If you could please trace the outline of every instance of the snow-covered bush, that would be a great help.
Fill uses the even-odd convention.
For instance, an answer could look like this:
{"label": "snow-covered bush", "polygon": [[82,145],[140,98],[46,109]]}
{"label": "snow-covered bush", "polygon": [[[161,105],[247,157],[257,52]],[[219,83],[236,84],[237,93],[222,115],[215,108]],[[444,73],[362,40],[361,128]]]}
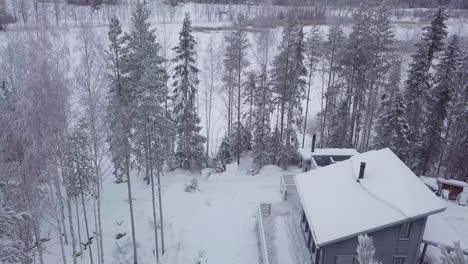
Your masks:
{"label": "snow-covered bush", "polygon": [[206,258],[205,255],[204,251],[200,251],[199,250],[198,255],[194,263],[197,264],[206,264],[208,263]]}
{"label": "snow-covered bush", "polygon": [[194,192],[200,189],[198,189],[199,184],[198,186],[198,181],[196,178],[190,181],[192,182],[190,184],[186,184],[185,187],[185,192]]}
{"label": "snow-covered bush", "polygon": [[373,243],[373,239],[366,234],[358,236],[357,256],[357,260],[358,260],[360,264],[380,264],[380,262],[374,258],[375,254],[375,248]]}
{"label": "snow-covered bush", "polygon": [[440,247],[442,253],[441,262],[443,264],[468,264],[468,259],[465,259],[464,254],[461,248],[459,240],[458,242],[454,242],[455,250],[450,252],[448,252],[447,248],[443,246]]}

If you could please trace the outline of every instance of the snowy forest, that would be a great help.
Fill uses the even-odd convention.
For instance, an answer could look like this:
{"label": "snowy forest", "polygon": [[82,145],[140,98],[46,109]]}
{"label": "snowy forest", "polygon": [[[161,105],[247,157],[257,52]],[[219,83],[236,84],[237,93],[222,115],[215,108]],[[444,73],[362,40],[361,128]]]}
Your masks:
{"label": "snowy forest", "polygon": [[[285,170],[300,163],[297,148],[311,149],[311,136],[316,134],[316,146],[323,148],[353,148],[360,152],[389,147],[416,175],[468,181],[468,15],[459,9],[467,8],[465,1],[440,4],[427,1],[392,1],[369,5],[360,1],[321,1],[320,8],[289,3],[278,4],[205,1],[194,3],[167,3],[160,1],[78,1],[0,0],[0,263],[136,263],[174,263],[165,251],[174,250],[178,235],[171,229],[173,218],[164,210],[176,210],[178,197],[199,189],[196,175],[226,172],[231,164],[241,166],[247,156],[253,161],[246,170],[254,178],[266,166],[275,165]],[[175,172],[190,176],[184,192],[173,194],[165,184]],[[408,24],[415,28],[403,34],[397,19],[414,14],[413,7],[428,7]],[[137,206],[144,192],[149,206],[145,209]],[[116,193],[122,193],[118,205],[110,206]],[[196,252],[197,263],[204,263],[204,252]],[[332,6],[350,6],[345,11]],[[143,220],[142,210],[149,211]]]}

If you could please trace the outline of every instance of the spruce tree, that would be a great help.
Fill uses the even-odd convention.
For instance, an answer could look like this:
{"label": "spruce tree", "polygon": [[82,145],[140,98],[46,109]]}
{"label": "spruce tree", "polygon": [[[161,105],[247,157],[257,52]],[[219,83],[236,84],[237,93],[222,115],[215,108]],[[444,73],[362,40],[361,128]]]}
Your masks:
{"label": "spruce tree", "polygon": [[434,85],[433,90],[429,91],[427,109],[427,116],[425,117],[423,130],[422,134],[420,154],[420,172],[424,175],[431,169],[430,165],[435,163],[436,158],[442,149],[443,134],[445,131],[445,122],[448,112],[449,105],[452,99],[454,91],[454,86],[456,88],[457,70],[461,62],[461,49],[460,51],[458,36],[454,35],[450,40],[448,46],[441,55],[440,62],[435,66],[436,71],[434,79]]}
{"label": "spruce tree", "polygon": [[173,79],[174,94],[173,98],[174,104],[174,117],[177,128],[177,143],[176,158],[180,167],[188,170],[195,169],[199,169],[206,165],[206,158],[203,146],[206,139],[198,133],[201,131],[200,123],[200,119],[197,114],[195,100],[197,89],[198,79],[197,75],[199,70],[196,66],[195,59],[195,47],[196,43],[192,35],[191,21],[188,13],[186,13],[181,31],[179,35],[179,45],[173,49],[175,53],[174,63],[176,64]]}
{"label": "spruce tree", "polygon": [[[229,114],[232,114],[233,108],[234,86],[236,90],[237,104],[236,108],[237,112],[237,123],[241,123],[241,109],[242,93],[241,89],[243,84],[242,80],[245,69],[249,64],[249,63],[246,57],[247,53],[248,43],[245,17],[240,13],[233,25],[233,29],[226,38],[227,44],[224,62],[225,66],[225,80],[227,80],[228,85],[231,85],[230,92],[228,100],[231,105]],[[240,159],[240,152],[241,138],[237,136],[237,144],[238,150],[236,151],[237,155],[237,162],[239,165]],[[231,118],[231,122],[228,126],[229,133],[232,133],[234,128],[233,120]],[[240,126],[236,126],[237,131],[235,133],[239,136],[241,135]]]}
{"label": "spruce tree", "polygon": [[243,153],[252,149],[251,145],[252,137],[251,133],[248,129],[244,127],[242,123],[235,122],[233,125],[233,129],[232,132],[229,137],[230,145],[230,150],[231,156],[236,158],[237,159]]}
{"label": "spruce tree", "polygon": [[128,98],[127,96],[128,90],[126,86],[126,70],[125,62],[128,54],[127,45],[128,40],[123,33],[120,22],[117,18],[112,18],[109,27],[108,36],[110,44],[108,50],[106,51],[109,62],[109,72],[108,76],[111,86],[109,94],[108,115],[109,130],[114,132],[108,135],[109,147],[114,168],[114,175],[119,183],[124,182],[125,172],[126,147],[129,135],[126,126],[128,122],[124,123],[123,120],[127,118],[126,108]]}
{"label": "spruce tree", "polygon": [[262,81],[265,77],[259,76],[260,81],[258,86],[253,92],[253,109],[252,113],[253,123],[252,131],[253,135],[253,145],[252,147],[254,159],[254,166],[258,169],[268,164],[272,164],[274,161],[272,158],[271,153],[275,151],[271,149],[271,127],[271,113],[273,112],[272,101],[272,92],[269,86]]}
{"label": "spruce tree", "polygon": [[231,154],[231,149],[232,149],[230,141],[228,136],[224,136],[215,158],[215,163],[216,171],[218,172],[222,172],[226,170],[226,165],[233,161],[233,157]]}
{"label": "spruce tree", "polygon": [[[89,251],[90,263],[93,263],[93,256],[91,242],[92,244],[92,239],[90,235],[90,227],[89,227],[85,200],[85,196],[92,194],[96,184],[96,179],[93,174],[93,164],[91,156],[91,150],[89,144],[89,137],[87,133],[88,125],[84,120],[79,120],[78,124],[74,127],[69,140],[69,148],[66,154],[66,164],[68,173],[67,186],[67,193],[76,199],[80,198],[83,210],[83,214],[84,218],[87,237],[85,243]],[[84,242],[80,241],[78,242],[82,243]]]}
{"label": "spruce tree", "polygon": [[440,7],[432,19],[431,25],[424,27],[421,42],[416,44],[417,49],[416,53],[412,56],[412,62],[411,62],[405,89],[403,94],[405,99],[405,103],[407,107],[407,111],[405,116],[410,126],[408,132],[408,139],[413,147],[410,156],[409,165],[414,169],[422,170],[421,163],[419,155],[422,144],[421,140],[422,136],[422,130],[424,118],[427,114],[427,108],[428,94],[432,86],[432,81],[431,70],[434,58],[444,47],[443,39],[447,36],[447,32],[445,23],[448,18],[444,7]]}
{"label": "spruce tree", "polygon": [[337,75],[341,67],[341,55],[343,55],[343,46],[346,41],[342,27],[338,25],[332,25],[328,31],[327,38],[323,46],[326,71],[326,88],[324,93],[325,101],[325,106],[322,114],[320,113],[323,119],[322,129],[320,139],[320,146],[327,146],[330,142],[330,134],[334,132],[334,127],[332,123],[337,112],[340,99],[341,90],[343,86],[338,83]]}
{"label": "spruce tree", "polygon": [[170,149],[164,136],[165,123],[160,121],[165,114],[165,104],[166,93],[165,84],[167,77],[164,67],[164,59],[159,55],[160,51],[160,46],[156,41],[155,30],[150,29],[150,24],[148,21],[150,14],[150,10],[145,6],[141,4],[137,4],[137,8],[132,18],[132,31],[129,37],[129,59],[126,61],[129,68],[129,77],[135,90],[135,98],[132,109],[134,118],[132,126],[134,131],[133,142],[136,147],[135,149],[136,159],[138,166],[145,169],[145,178],[148,184],[150,183],[150,175],[152,170],[164,163],[164,153],[169,153]]}
{"label": "spruce tree", "polygon": [[117,18],[112,18],[109,27],[108,35],[110,44],[107,52],[110,68],[109,79],[111,83],[109,95],[108,114],[109,130],[113,132],[109,134],[108,138],[112,160],[114,167],[114,174],[117,178],[117,182],[123,182],[125,176],[127,184],[127,189],[131,222],[133,251],[133,263],[137,264],[137,250],[133,209],[133,204],[130,173],[132,149],[131,143],[132,137],[132,121],[133,115],[132,106],[134,105],[135,91],[129,82],[129,68],[127,62],[129,61],[128,46],[128,37],[123,34],[120,22]]}
{"label": "spruce tree", "polygon": [[297,22],[291,14],[288,18],[287,25],[283,28],[282,35],[282,40],[279,47],[279,51],[273,61],[271,74],[271,78],[272,89],[274,93],[274,100],[278,106],[279,116],[279,137],[282,147],[279,153],[275,153],[276,161],[285,164],[291,155],[289,154],[294,151],[294,147],[291,146],[292,132],[295,128],[300,128],[302,120],[301,114],[302,110],[301,104],[301,99],[304,98],[305,88],[305,83],[303,78],[306,74],[306,70],[304,66],[304,36],[302,27]]}
{"label": "spruce tree", "polygon": [[467,109],[468,101],[468,50],[465,48],[462,53],[464,56],[462,62],[457,71],[456,85],[455,86],[450,108],[444,140],[446,155],[443,151],[441,154],[442,165],[446,168],[444,175],[447,178],[453,178],[461,180],[468,181],[468,163],[466,157],[468,157],[468,125],[468,107]]}
{"label": "spruce tree", "polygon": [[376,129],[377,134],[376,137],[376,147],[377,149],[389,147],[401,160],[405,161],[408,157],[410,145],[407,136],[407,131],[409,126],[404,116],[406,109],[400,92],[397,88],[393,95],[385,94],[382,99],[383,101],[381,111],[378,119],[378,123]]}

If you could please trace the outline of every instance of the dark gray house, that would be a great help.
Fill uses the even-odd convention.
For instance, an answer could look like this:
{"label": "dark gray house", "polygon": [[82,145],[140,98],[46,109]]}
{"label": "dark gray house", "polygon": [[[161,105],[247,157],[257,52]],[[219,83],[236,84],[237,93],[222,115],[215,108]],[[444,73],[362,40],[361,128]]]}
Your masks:
{"label": "dark gray house", "polygon": [[303,210],[300,222],[304,236],[304,240],[311,254],[311,263],[322,264],[352,264],[357,263],[356,257],[357,237],[362,234],[367,234],[373,238],[376,251],[376,259],[385,264],[411,264],[416,263],[428,216],[445,210],[445,204],[428,189],[411,170],[388,149],[362,153],[344,161],[297,175],[295,179],[300,200]]}

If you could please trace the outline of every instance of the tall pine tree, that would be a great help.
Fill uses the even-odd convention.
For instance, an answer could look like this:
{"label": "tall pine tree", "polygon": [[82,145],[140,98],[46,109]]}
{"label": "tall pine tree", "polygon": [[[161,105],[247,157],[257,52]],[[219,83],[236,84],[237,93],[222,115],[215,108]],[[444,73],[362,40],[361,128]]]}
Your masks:
{"label": "tall pine tree", "polygon": [[461,49],[460,51],[458,36],[454,35],[449,42],[448,46],[441,55],[440,62],[435,66],[436,71],[434,79],[434,88],[428,93],[427,112],[427,116],[425,117],[421,141],[420,158],[420,171],[423,175],[430,171],[431,165],[435,163],[436,158],[442,149],[443,134],[445,131],[445,122],[448,112],[449,105],[452,99],[457,78],[457,70],[461,62]]}
{"label": "tall pine tree", "polygon": [[435,56],[443,49],[444,45],[443,40],[447,36],[447,32],[445,23],[448,18],[444,7],[440,7],[434,16],[430,26],[425,26],[421,42],[416,45],[417,49],[416,53],[412,56],[412,61],[410,67],[405,89],[403,93],[407,110],[405,116],[410,126],[408,132],[408,139],[413,147],[410,156],[409,165],[414,169],[418,169],[421,173],[421,163],[419,157],[420,150],[422,146],[421,137],[422,139],[422,129],[427,109],[428,94],[432,86],[432,77],[430,72]]}
{"label": "tall pine tree", "polygon": [[188,170],[199,169],[206,165],[206,157],[203,149],[203,143],[207,140],[198,133],[201,131],[200,122],[196,109],[195,98],[197,90],[197,85],[199,81],[197,75],[199,70],[196,66],[195,59],[195,48],[196,42],[193,37],[190,18],[187,12],[183,22],[182,30],[179,35],[179,44],[173,49],[175,53],[174,63],[176,64],[173,79],[174,94],[173,98],[174,104],[174,117],[177,128],[177,143],[176,158],[180,167]]}

